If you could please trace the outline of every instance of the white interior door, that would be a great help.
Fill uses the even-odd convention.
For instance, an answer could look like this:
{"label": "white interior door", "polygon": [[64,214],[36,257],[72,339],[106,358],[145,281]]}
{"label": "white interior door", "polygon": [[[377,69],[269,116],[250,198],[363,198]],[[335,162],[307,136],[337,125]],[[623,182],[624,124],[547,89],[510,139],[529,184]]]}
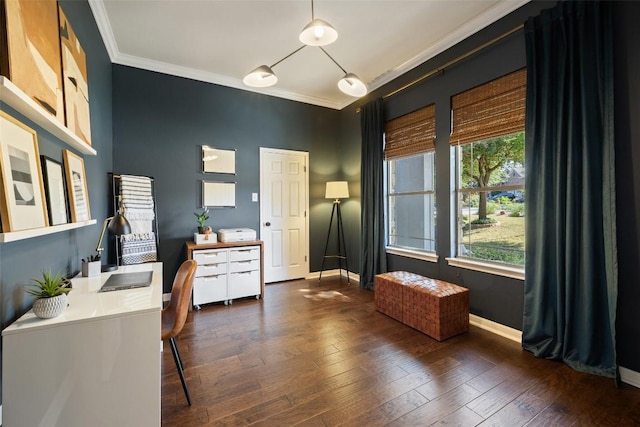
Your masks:
{"label": "white interior door", "polygon": [[304,152],[264,148],[260,148],[260,189],[261,193],[260,212],[260,236],[264,243],[264,278],[266,283],[289,280],[306,277],[309,273],[308,254],[308,176],[307,171],[308,153]]}

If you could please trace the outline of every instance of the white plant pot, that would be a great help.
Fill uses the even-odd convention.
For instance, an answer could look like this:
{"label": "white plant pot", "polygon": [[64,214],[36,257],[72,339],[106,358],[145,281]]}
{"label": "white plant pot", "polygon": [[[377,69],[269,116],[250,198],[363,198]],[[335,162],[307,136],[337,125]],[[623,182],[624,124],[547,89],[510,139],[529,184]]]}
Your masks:
{"label": "white plant pot", "polygon": [[67,294],[62,294],[55,297],[45,298],[39,298],[34,301],[33,306],[33,311],[36,316],[43,319],[53,318],[61,315],[67,306]]}

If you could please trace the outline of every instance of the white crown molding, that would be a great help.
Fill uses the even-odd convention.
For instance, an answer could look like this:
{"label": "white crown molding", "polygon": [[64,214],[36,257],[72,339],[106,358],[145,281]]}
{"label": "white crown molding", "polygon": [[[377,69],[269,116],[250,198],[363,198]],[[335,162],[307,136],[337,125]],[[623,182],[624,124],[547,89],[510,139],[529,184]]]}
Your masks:
{"label": "white crown molding", "polygon": [[407,61],[396,68],[381,75],[373,79],[368,85],[370,92],[378,88],[431,59],[493,23],[517,9],[525,4],[530,2],[530,0],[507,0],[497,4],[468,22],[461,26],[455,31],[450,33],[435,44],[413,58]]}
{"label": "white crown molding", "polygon": [[104,4],[103,0],[87,0],[91,9],[99,31],[108,54],[112,63],[114,62],[119,53],[117,45]]}
{"label": "white crown molding", "polygon": [[119,53],[112,61],[113,63],[156,72],[224,86],[286,99],[320,106],[335,109],[341,109],[341,104],[327,99],[308,96],[290,92],[275,87],[265,88],[252,88],[243,84],[241,79],[232,78],[188,67],[179,66],[159,61],[146,59],[135,56]]}
{"label": "white crown molding", "polygon": [[[358,100],[354,98],[345,98],[334,100],[303,95],[279,89],[275,87],[267,88],[250,88],[243,84],[241,79],[228,77],[187,67],[178,66],[158,61],[151,60],[120,53],[112,30],[104,4],[104,0],[88,0],[90,6],[100,33],[112,63],[158,72],[252,92],[268,95],[299,102],[340,110]],[[520,7],[531,0],[506,0],[497,4],[460,27],[418,55],[392,70],[377,77],[367,84],[369,92],[373,91],[439,54]]]}

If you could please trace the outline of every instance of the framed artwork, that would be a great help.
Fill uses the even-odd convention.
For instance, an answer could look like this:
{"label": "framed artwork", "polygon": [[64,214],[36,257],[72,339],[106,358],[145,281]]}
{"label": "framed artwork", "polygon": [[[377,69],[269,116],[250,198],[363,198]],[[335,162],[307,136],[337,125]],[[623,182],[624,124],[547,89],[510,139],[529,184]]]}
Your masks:
{"label": "framed artwork", "polygon": [[91,218],[86,177],[83,159],[79,156],[68,150],[64,150],[64,167],[67,186],[69,193],[69,202],[72,222],[78,222],[90,220]]}
{"label": "framed artwork", "polygon": [[232,149],[219,149],[203,145],[202,148],[202,171],[206,173],[215,173],[236,174],[236,162],[235,157],[236,151]]}
{"label": "framed artwork", "polygon": [[64,105],[66,126],[90,146],[91,140],[88,85],[86,55],[61,7],[59,8],[60,44],[61,48],[63,85],[64,91]]}
{"label": "framed artwork", "polygon": [[202,181],[202,197],[203,207],[235,207],[235,196],[236,182],[212,182]]}
{"label": "framed artwork", "polygon": [[0,110],[0,172],[1,184],[0,216],[2,223],[2,232],[9,232],[49,226],[45,201],[37,137],[36,132],[4,112]]}
{"label": "framed artwork", "polygon": [[9,78],[12,82],[46,111],[56,117],[59,122],[64,124],[64,115],[58,11],[57,1],[12,0],[0,2],[0,7],[5,8],[0,15],[0,50],[7,55],[0,55],[0,68],[1,74]]}
{"label": "framed artwork", "polygon": [[50,225],[56,225],[65,224],[69,222],[67,206],[67,201],[66,186],[64,178],[63,168],[62,164],[46,156],[41,156],[43,176],[45,194],[46,198],[48,215]]}

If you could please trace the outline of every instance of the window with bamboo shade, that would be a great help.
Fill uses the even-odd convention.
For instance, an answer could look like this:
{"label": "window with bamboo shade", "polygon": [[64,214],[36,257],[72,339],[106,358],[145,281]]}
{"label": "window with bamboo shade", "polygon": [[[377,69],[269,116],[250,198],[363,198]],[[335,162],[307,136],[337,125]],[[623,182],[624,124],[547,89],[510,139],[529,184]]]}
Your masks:
{"label": "window with bamboo shade", "polygon": [[483,140],[524,131],[525,117],[526,85],[526,69],[522,69],[487,83],[453,96],[451,101],[452,107],[452,131],[449,139],[451,145],[456,145]]}
{"label": "window with bamboo shade", "polygon": [[435,105],[430,105],[385,123],[385,145],[387,205],[386,219],[387,233],[387,249],[402,250],[425,252],[435,255],[436,245],[435,232],[436,217],[435,194]]}
{"label": "window with bamboo shade", "polygon": [[435,150],[435,104],[431,104],[423,108],[389,121],[385,123],[385,160],[414,155]]}
{"label": "window with bamboo shade", "polygon": [[457,257],[466,257],[484,261],[504,263],[511,266],[524,267],[525,255],[525,234],[524,230],[525,196],[524,180],[525,176],[524,137],[526,94],[526,70],[522,69],[451,97],[452,131],[450,137],[452,152],[457,164],[458,176],[456,186],[458,211],[457,232]]}

